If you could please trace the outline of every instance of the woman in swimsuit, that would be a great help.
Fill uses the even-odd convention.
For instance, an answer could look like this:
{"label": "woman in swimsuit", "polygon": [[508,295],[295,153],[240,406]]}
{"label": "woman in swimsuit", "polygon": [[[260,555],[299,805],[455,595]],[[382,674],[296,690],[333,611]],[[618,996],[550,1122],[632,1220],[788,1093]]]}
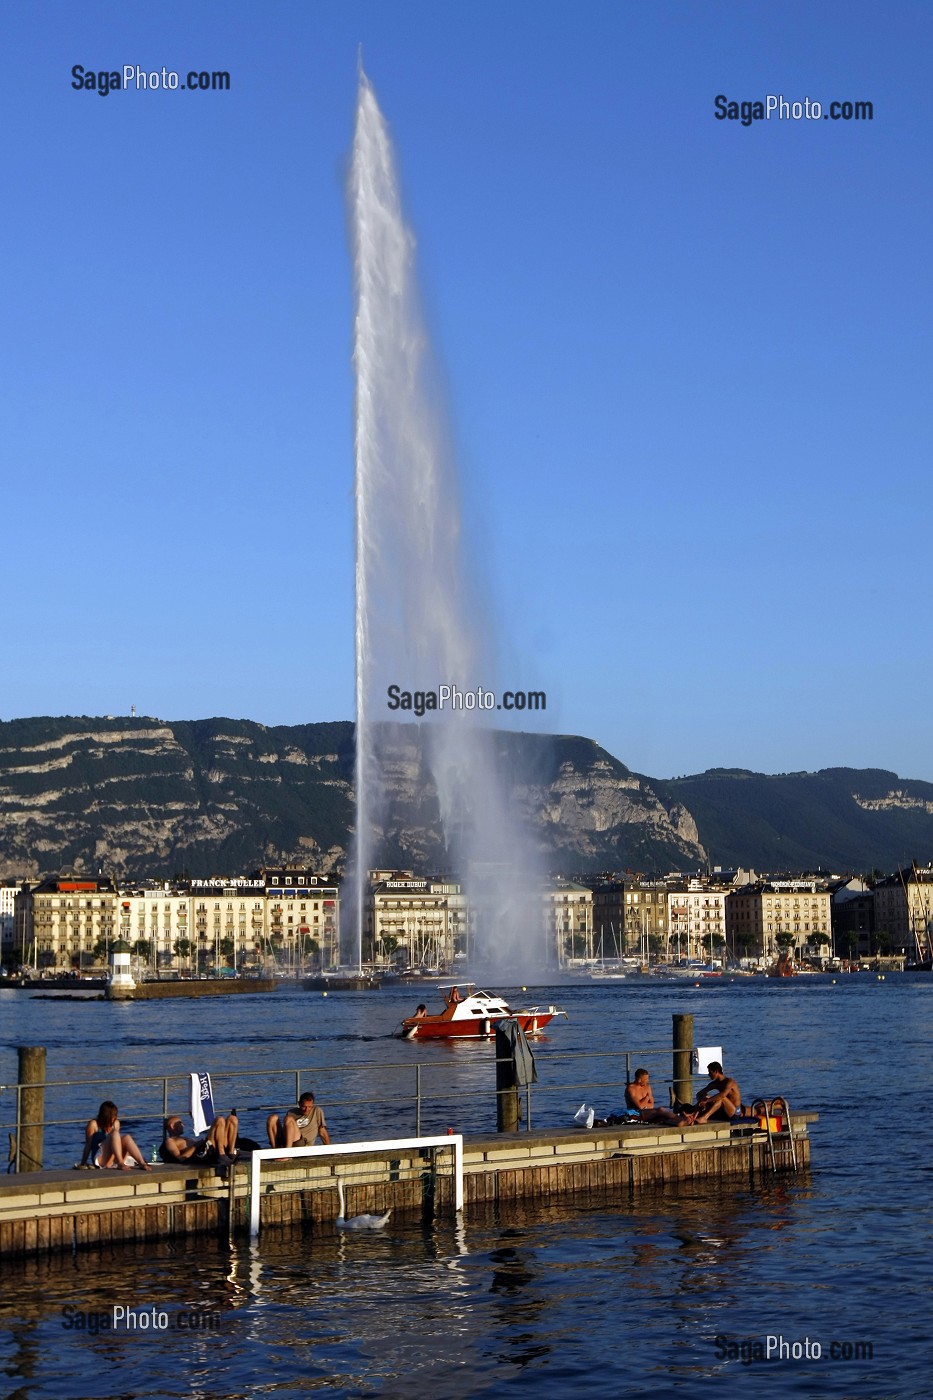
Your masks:
{"label": "woman in swimsuit", "polygon": [[79,1166],[89,1165],[100,1168],[115,1168],[130,1169],[135,1165],[146,1171],[152,1171],[130,1134],[121,1134],[117,1107],[112,1101],[104,1101],[99,1108],[97,1117],[90,1120],[86,1127],[84,1152]]}

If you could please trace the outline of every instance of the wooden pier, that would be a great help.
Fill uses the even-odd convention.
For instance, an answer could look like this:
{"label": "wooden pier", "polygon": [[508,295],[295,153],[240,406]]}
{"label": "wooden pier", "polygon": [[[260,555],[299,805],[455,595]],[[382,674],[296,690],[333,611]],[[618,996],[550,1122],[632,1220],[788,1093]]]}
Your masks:
{"label": "wooden pier", "polygon": [[[708,1124],[678,1127],[643,1125],[474,1136],[464,1141],[464,1214],[496,1203],[628,1200],[641,1189],[682,1182],[758,1183],[794,1169],[787,1132],[774,1138],[774,1162],[766,1132],[752,1127]],[[96,1246],[207,1233],[229,1237],[248,1233],[250,1168],[248,1159],[228,1169],[156,1165],[151,1172],[50,1170],[22,1173],[0,1182],[0,1257],[46,1254]],[[337,1212],[336,1173],[341,1173],[351,1213],[393,1211],[393,1225],[430,1216],[454,1216],[454,1182],[448,1153],[408,1148],[397,1156],[346,1153],[342,1156],[262,1163],[261,1228],[307,1223],[314,1232],[331,1232]],[[818,1115],[793,1113],[791,1123],[798,1169],[805,1170],[810,1160],[808,1126]]]}
{"label": "wooden pier", "polygon": [[108,987],[106,993],[107,999],[116,1000],[148,1001],[182,997],[195,998],[211,996],[266,994],[276,992],[282,984],[280,980],[268,978],[230,978],[193,979],[172,979],[141,981],[131,988],[120,988]]}

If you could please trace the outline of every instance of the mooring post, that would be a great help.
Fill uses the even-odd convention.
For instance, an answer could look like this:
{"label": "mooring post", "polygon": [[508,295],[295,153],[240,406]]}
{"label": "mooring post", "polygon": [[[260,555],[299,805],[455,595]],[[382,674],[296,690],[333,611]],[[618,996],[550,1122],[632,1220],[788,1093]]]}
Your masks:
{"label": "mooring post", "polygon": [[694,1035],[694,1018],[692,1014],[673,1014],[673,1093],[676,1101],[687,1104],[693,1104],[692,1056]]}
{"label": "mooring post", "polygon": [[40,1047],[18,1047],[17,1140],[17,1170],[21,1172],[42,1170],[43,1160],[44,1090],[46,1075],[46,1048]]}
{"label": "mooring post", "polygon": [[515,1061],[511,1042],[507,1034],[497,1024],[495,1041],[496,1061],[497,1132],[517,1132],[519,1125],[519,1097]]}
{"label": "mooring post", "polygon": [[228,1173],[227,1220],[227,1233],[228,1243],[233,1241],[235,1231],[236,1215],[236,1164],[234,1160],[227,1169]]}

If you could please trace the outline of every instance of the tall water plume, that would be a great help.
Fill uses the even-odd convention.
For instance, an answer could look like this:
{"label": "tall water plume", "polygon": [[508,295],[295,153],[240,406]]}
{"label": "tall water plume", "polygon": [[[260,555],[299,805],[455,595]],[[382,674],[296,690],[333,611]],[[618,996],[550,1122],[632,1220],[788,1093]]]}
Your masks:
{"label": "tall water plume", "polygon": [[[356,836],[352,861],[357,918],[356,958],[360,959],[367,873],[379,853],[380,826],[385,810],[384,758],[389,735],[386,687],[393,683],[412,693],[451,685],[463,691],[496,688],[486,644],[491,632],[462,558],[459,486],[416,278],[414,237],[404,218],[392,143],[371,86],[361,68],[349,195],[356,292],[354,363],[356,372],[355,470],[356,534]],[[474,915],[475,947],[480,956],[494,947],[510,962],[543,961],[541,882],[527,839],[499,778],[495,736],[475,711],[443,712],[422,727],[423,740],[450,859],[463,878]]]}

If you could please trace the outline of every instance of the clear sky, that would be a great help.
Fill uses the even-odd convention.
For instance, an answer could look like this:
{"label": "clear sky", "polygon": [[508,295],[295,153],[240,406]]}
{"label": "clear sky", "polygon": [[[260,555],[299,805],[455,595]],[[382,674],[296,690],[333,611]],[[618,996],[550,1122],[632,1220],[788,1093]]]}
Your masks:
{"label": "clear sky", "polygon": [[[781,772],[835,765],[880,766],[933,781],[931,594],[931,10],[927,1],[589,3],[287,0],[137,4],[12,0],[1,8],[4,217],[0,221],[3,660],[0,716],[143,713],[173,719],[226,715],[277,724],[353,717],[352,292],[344,204],[359,49],[397,144],[432,331],[446,380],[468,517],[497,613],[502,686],[547,690],[546,728],[592,736],[637,771],[663,778],[721,764]],[[229,92],[75,91],[71,68],[230,71]],[[732,100],[871,101],[875,120],[716,120],[716,95]]]}

